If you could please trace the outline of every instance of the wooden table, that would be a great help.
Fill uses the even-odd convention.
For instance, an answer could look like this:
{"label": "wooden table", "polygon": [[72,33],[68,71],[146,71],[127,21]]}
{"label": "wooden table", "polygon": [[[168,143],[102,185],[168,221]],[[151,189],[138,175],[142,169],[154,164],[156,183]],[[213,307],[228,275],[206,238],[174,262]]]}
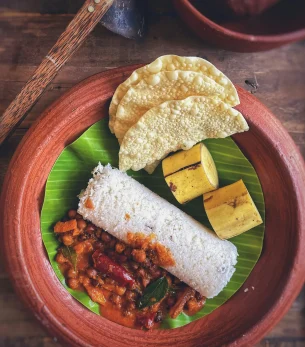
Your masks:
{"label": "wooden table", "polygon": [[[149,12],[147,19],[149,29],[146,37],[141,43],[127,40],[108,31],[99,25],[72,59],[62,70],[11,138],[0,150],[0,183],[1,185],[9,162],[17,146],[27,130],[45,108],[71,87],[83,79],[98,72],[124,65],[148,62],[161,55],[173,53],[179,55],[198,56],[208,59],[231,78],[233,82],[247,89],[268,106],[281,121],[305,156],[305,41],[268,52],[244,54],[234,53],[213,48],[206,45],[189,31],[177,16],[169,2],[151,0],[146,2]],[[37,66],[67,25],[80,2],[69,0],[1,0],[0,25],[0,114],[4,111],[10,102],[32,74]],[[0,346],[59,346],[55,338],[48,336],[25,306],[14,293],[2,261],[0,267]],[[305,346],[305,287],[284,318],[257,346]]]}

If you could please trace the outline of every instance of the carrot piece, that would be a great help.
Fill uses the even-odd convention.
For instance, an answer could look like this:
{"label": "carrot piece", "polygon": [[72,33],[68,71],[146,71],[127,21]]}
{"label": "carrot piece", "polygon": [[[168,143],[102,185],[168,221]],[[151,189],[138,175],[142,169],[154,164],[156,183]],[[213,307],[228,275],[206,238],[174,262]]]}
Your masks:
{"label": "carrot piece", "polygon": [[91,199],[89,197],[85,202],[85,207],[89,209],[94,209],[94,205]]}
{"label": "carrot piece", "polygon": [[57,233],[63,233],[77,229],[77,223],[76,219],[74,219],[64,222],[57,222],[54,227],[54,232]]}

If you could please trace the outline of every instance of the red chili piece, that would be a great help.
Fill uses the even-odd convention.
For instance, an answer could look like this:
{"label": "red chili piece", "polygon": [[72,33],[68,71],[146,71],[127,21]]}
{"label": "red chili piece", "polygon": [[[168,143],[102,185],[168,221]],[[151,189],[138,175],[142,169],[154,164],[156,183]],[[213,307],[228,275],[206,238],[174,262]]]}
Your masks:
{"label": "red chili piece", "polygon": [[118,261],[116,262],[123,263],[127,261],[127,257],[125,255],[119,254],[113,251],[107,253],[111,260]]}
{"label": "red chili piece", "polygon": [[96,250],[92,256],[94,262],[94,266],[97,270],[103,274],[107,275],[112,279],[116,281],[120,286],[127,286],[131,289],[135,283],[134,279],[123,267],[116,263],[107,256],[99,251],[100,250]]}

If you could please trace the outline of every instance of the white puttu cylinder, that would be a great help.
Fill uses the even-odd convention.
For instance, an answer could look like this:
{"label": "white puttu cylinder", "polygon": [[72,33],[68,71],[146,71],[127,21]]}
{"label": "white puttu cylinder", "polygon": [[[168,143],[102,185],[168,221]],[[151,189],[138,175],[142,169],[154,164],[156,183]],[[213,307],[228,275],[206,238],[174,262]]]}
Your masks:
{"label": "white puttu cylinder", "polygon": [[[227,284],[235,271],[234,267],[237,262],[237,249],[231,242],[219,239],[215,234],[179,209],[157,195],[125,173],[113,168],[109,165],[103,167],[100,163],[93,171],[93,178],[89,180],[87,188],[80,195],[78,212],[86,219],[105,230],[115,237],[127,243],[127,233],[142,233],[148,236],[153,233],[156,241],[169,249],[175,261],[175,266],[164,267],[165,269],[207,298],[215,297]],[[93,202],[94,209],[86,208],[85,203],[88,198]],[[125,217],[127,213],[130,217],[127,221]]]}

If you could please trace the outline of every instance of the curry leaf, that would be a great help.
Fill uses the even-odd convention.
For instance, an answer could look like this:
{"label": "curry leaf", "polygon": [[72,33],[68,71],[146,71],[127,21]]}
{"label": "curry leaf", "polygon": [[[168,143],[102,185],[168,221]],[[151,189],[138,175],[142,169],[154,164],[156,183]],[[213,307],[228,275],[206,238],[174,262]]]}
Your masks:
{"label": "curry leaf", "polygon": [[77,254],[74,249],[73,247],[66,246],[62,248],[62,253],[66,259],[68,259],[71,263],[75,271],[76,271],[77,259]]}
{"label": "curry leaf", "polygon": [[138,303],[138,309],[142,309],[146,307],[151,306],[163,299],[167,293],[169,286],[166,277],[162,277],[157,280],[151,284],[145,289],[143,294]]}

